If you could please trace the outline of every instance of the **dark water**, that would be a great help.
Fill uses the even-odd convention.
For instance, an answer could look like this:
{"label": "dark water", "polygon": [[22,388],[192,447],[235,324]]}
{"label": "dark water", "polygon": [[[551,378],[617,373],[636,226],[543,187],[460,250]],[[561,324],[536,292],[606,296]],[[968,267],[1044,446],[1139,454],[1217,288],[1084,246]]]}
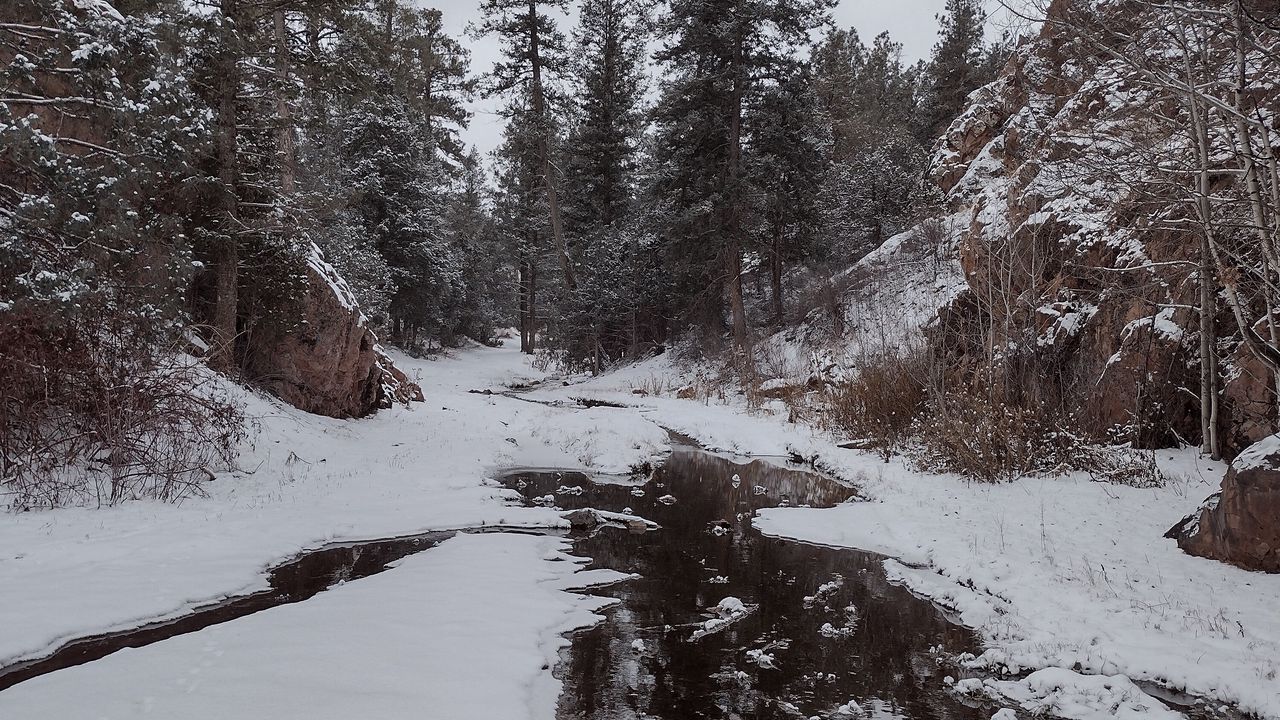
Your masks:
{"label": "dark water", "polygon": [[[753,510],[782,504],[828,506],[844,501],[852,491],[820,476],[756,462],[744,466],[691,449],[679,449],[642,487],[643,497],[632,495],[633,486],[595,484],[581,474],[534,472],[513,474],[504,481],[531,500],[553,494],[557,507],[631,511],[661,524],[662,529],[641,534],[611,527],[575,542],[575,553],[593,558],[593,565],[643,576],[599,591],[622,601],[601,625],[575,635],[558,672],[565,685],[558,714],[565,719],[692,718],[826,718],[852,699],[874,717],[943,718],[989,718],[993,710],[967,707],[945,691],[940,656],[979,648],[971,632],[948,621],[937,608],[886,582],[878,557],[852,550],[834,549],[764,537],[749,524]],[[729,595],[741,599],[752,611],[720,632],[692,640],[693,633],[711,616],[705,611]],[[773,669],[752,661],[751,650],[771,654]],[[584,488],[580,496],[556,490],[573,486]],[[675,497],[674,505],[659,501],[664,494]]]}
{"label": "dark water", "polygon": [[332,586],[378,573],[387,569],[387,564],[432,547],[455,534],[449,531],[414,536],[356,543],[333,544],[301,555],[271,570],[269,574],[270,590],[238,597],[204,607],[170,620],[152,623],[133,629],[81,638],[66,643],[49,656],[0,668],[0,691],[34,677],[96,660],[127,647],[139,647],[242,617],[275,606],[303,601]]}

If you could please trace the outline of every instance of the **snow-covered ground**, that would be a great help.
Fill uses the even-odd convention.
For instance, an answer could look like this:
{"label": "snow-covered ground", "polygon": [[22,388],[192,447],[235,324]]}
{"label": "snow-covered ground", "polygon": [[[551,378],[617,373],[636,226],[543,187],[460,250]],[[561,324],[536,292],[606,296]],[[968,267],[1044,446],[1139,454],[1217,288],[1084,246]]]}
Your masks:
{"label": "snow-covered ground", "polygon": [[[579,467],[607,473],[660,457],[667,449],[667,432],[632,413],[625,424],[599,410],[581,412],[466,391],[542,377],[517,350],[475,348],[435,362],[399,358],[402,368],[421,379],[428,401],[356,421],[341,421],[306,414],[257,395],[244,398],[260,429],[240,460],[241,471],[224,474],[208,486],[209,496],[175,505],[138,501],[103,509],[87,508],[0,515],[0,665],[43,655],[68,639],[173,616],[224,597],[267,588],[265,569],[303,550],[333,542],[415,534],[433,530],[490,525],[568,527],[556,510],[511,506],[515,495],[490,480],[498,468],[516,465]],[[41,703],[25,683],[0,694],[0,718],[73,717],[62,713],[15,713],[11,702],[30,710]],[[514,616],[554,638],[565,622],[563,611],[548,605],[546,613],[531,606]],[[523,584],[507,588],[516,595],[530,595],[536,575],[554,576],[565,563],[536,563]],[[466,673],[498,671],[489,661],[471,666],[458,663],[440,682],[466,682]],[[126,695],[139,702],[164,690],[118,677]],[[506,600],[497,598],[491,607],[473,601],[473,623],[498,612]],[[223,713],[221,717],[276,716],[270,713]],[[101,717],[132,717],[137,707]],[[62,689],[41,695],[52,703]],[[195,687],[222,693],[210,682]],[[328,705],[323,696],[312,701],[318,708]],[[502,655],[502,643],[495,643],[494,658]],[[430,686],[415,697],[431,698]]]}
{"label": "snow-covered ground", "polygon": [[[745,411],[745,398],[731,395],[725,402],[697,402],[632,394],[635,387],[679,387],[690,378],[662,357],[573,388],[576,395],[632,402],[645,417],[698,440],[710,449],[740,454],[799,455],[860,488],[871,501],[844,504],[832,509],[780,508],[762,511],[756,522],[768,534],[828,545],[854,547],[891,556],[886,569],[911,590],[953,610],[978,631],[988,649],[972,666],[1023,674],[1042,668],[1059,668],[1089,675],[1118,675],[1232,703],[1265,717],[1280,717],[1280,576],[1249,572],[1182,553],[1163,533],[1218,487],[1226,467],[1187,451],[1160,451],[1155,459],[1172,481],[1165,488],[1141,489],[1091,482],[1086,477],[1030,478],[1003,485],[973,484],[954,476],[916,473],[901,460],[885,463],[871,454],[837,448],[830,436],[788,422],[783,408]],[[987,685],[1031,711],[1050,710],[1069,717],[1114,717],[1131,689],[1122,678],[1105,687],[1094,677],[1046,672],[1017,683]],[[1049,679],[1066,687],[1046,690]]]}
{"label": "snow-covered ground", "polygon": [[[1185,452],[1161,452],[1158,459],[1176,479],[1166,488],[1137,490],[1068,477],[986,486],[915,472],[903,464],[835,447],[833,438],[788,422],[776,407],[747,412],[744,398],[681,400],[671,396],[690,379],[663,357],[571,386],[549,381],[527,397],[546,401],[593,395],[631,407],[576,410],[466,391],[541,378],[515,350],[474,348],[434,362],[399,360],[424,386],[428,402],[356,422],[308,416],[259,397],[247,398],[262,427],[237,471],[209,485],[210,496],[174,506],[150,503],[0,516],[0,663],[43,654],[68,637],[135,625],[223,597],[265,587],[264,569],[299,551],[326,543],[482,525],[564,526],[557,511],[511,506],[512,495],[488,479],[503,466],[573,466],[609,473],[662,455],[668,427],[724,452],[760,455],[800,454],[862,489],[873,501],[824,509],[775,509],[757,519],[770,534],[885,553],[887,569],[900,583],[951,608],[980,633],[989,650],[972,664],[1030,674],[1024,681],[958,682],[961,690],[1002,696],[1007,704],[1087,718],[1159,710],[1136,695],[1131,681],[1152,681],[1243,706],[1266,717],[1280,717],[1280,576],[1256,574],[1182,554],[1162,533],[1217,486],[1224,468]],[[282,706],[298,717],[474,717],[477,697],[499,709],[483,716],[550,718],[557,686],[550,672],[562,631],[590,622],[599,601],[565,589],[607,580],[565,561],[563,543],[551,537],[463,534],[378,576],[343,585],[309,600],[39,678],[0,693],[0,717],[136,717],[149,709],[161,717],[274,717]],[[662,395],[636,395],[632,389],[662,386]]]}
{"label": "snow-covered ground", "polygon": [[299,604],[281,606],[142,648],[121,651],[98,661],[32,679],[0,694],[0,716],[8,718],[113,719],[142,717],[223,720],[230,718],[306,718],[310,720],[366,718],[552,718],[561,684],[546,671],[567,641],[562,634],[600,619],[594,612],[609,600],[565,591],[621,578],[607,570],[577,572],[582,559],[566,555],[567,541],[541,536],[495,533],[457,535],[432,550],[400,560],[393,570],[338,587]]}

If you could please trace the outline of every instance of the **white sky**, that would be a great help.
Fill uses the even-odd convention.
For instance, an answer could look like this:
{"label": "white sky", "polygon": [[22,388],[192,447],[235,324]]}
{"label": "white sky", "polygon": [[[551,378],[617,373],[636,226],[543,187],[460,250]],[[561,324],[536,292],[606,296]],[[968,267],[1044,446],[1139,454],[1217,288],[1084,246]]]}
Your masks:
{"label": "white sky", "polygon": [[[908,62],[927,57],[936,39],[936,15],[945,6],[945,0],[841,0],[832,15],[837,27],[855,27],[865,43],[886,29],[904,48],[904,59]],[[498,54],[498,45],[495,39],[471,40],[465,33],[466,24],[477,17],[480,0],[417,0],[419,5],[437,7],[442,11],[446,31],[469,48],[472,54],[472,72],[478,74],[489,70]],[[503,120],[495,114],[498,100],[477,100],[470,105],[473,113],[470,127],[464,134],[464,139],[486,155],[500,143]],[[567,34],[570,29],[566,23],[562,28]]]}

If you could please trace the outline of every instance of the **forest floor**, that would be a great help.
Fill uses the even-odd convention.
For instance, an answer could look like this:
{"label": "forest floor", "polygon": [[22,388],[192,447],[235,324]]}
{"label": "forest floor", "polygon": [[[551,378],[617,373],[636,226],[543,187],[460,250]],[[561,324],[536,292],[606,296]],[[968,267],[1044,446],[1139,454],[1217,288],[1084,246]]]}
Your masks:
{"label": "forest floor", "polygon": [[[954,610],[990,649],[972,664],[1012,670],[1025,679],[1015,683],[962,681],[963,689],[1074,717],[1110,717],[1120,686],[1083,675],[1119,675],[1182,690],[1280,718],[1280,576],[1250,573],[1182,554],[1162,533],[1216,488],[1224,468],[1187,452],[1160,452],[1157,459],[1174,480],[1163,488],[1141,490],[1064,477],[990,486],[915,472],[905,464],[835,447],[834,437],[788,422],[777,408],[748,410],[741,395],[707,403],[667,396],[690,377],[663,358],[569,385],[549,380],[518,397],[469,393],[546,379],[510,347],[467,349],[435,361],[397,360],[423,384],[427,402],[351,422],[315,417],[246,393],[259,427],[236,470],[208,485],[208,496],[173,505],[138,500],[109,508],[73,508],[0,517],[0,666],[46,654],[70,638],[178,615],[221,598],[266,588],[265,569],[301,551],[333,543],[477,526],[564,528],[567,522],[552,508],[522,508],[492,478],[506,466],[579,467],[598,473],[620,472],[666,453],[669,428],[721,452],[757,456],[798,454],[859,489],[870,500],[826,509],[789,508],[764,511],[757,521],[768,534],[883,553],[889,573],[916,592]],[[549,719],[561,684],[550,673],[565,632],[592,623],[605,600],[568,591],[617,578],[567,561],[567,541],[547,535],[456,535],[431,551],[400,560],[394,571],[338,587],[317,597],[42,676],[0,692],[0,718],[59,718],[398,717],[453,718],[475,716],[479,697],[486,717]],[[628,406],[585,409],[538,404],[583,396]],[[638,386],[668,392],[636,396]]]}

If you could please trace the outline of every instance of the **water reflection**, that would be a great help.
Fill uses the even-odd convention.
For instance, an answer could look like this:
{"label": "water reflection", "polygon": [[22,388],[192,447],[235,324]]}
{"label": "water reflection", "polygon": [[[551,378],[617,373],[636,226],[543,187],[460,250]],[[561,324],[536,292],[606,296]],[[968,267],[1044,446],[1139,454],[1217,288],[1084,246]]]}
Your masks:
{"label": "water reflection", "polygon": [[[984,718],[991,714],[963,705],[945,693],[935,651],[956,652],[977,648],[971,633],[948,622],[933,606],[886,582],[877,556],[768,538],[751,528],[752,511],[781,504],[829,506],[849,498],[851,490],[819,476],[758,462],[743,465],[700,451],[680,449],[635,492],[632,486],[597,483],[575,473],[519,473],[506,479],[529,500],[552,495],[558,507],[631,511],[662,524],[662,530],[638,534],[610,528],[577,541],[576,552],[593,558],[594,566],[639,574],[641,578],[601,591],[623,601],[601,625],[576,635],[559,672],[565,684],[559,716],[566,719],[667,718],[774,718],[847,717]],[[728,595],[758,608],[695,642],[689,638],[712,614],[707,611]],[[668,494],[676,500],[670,505],[659,500]],[[837,715],[841,705],[851,714]]]}

